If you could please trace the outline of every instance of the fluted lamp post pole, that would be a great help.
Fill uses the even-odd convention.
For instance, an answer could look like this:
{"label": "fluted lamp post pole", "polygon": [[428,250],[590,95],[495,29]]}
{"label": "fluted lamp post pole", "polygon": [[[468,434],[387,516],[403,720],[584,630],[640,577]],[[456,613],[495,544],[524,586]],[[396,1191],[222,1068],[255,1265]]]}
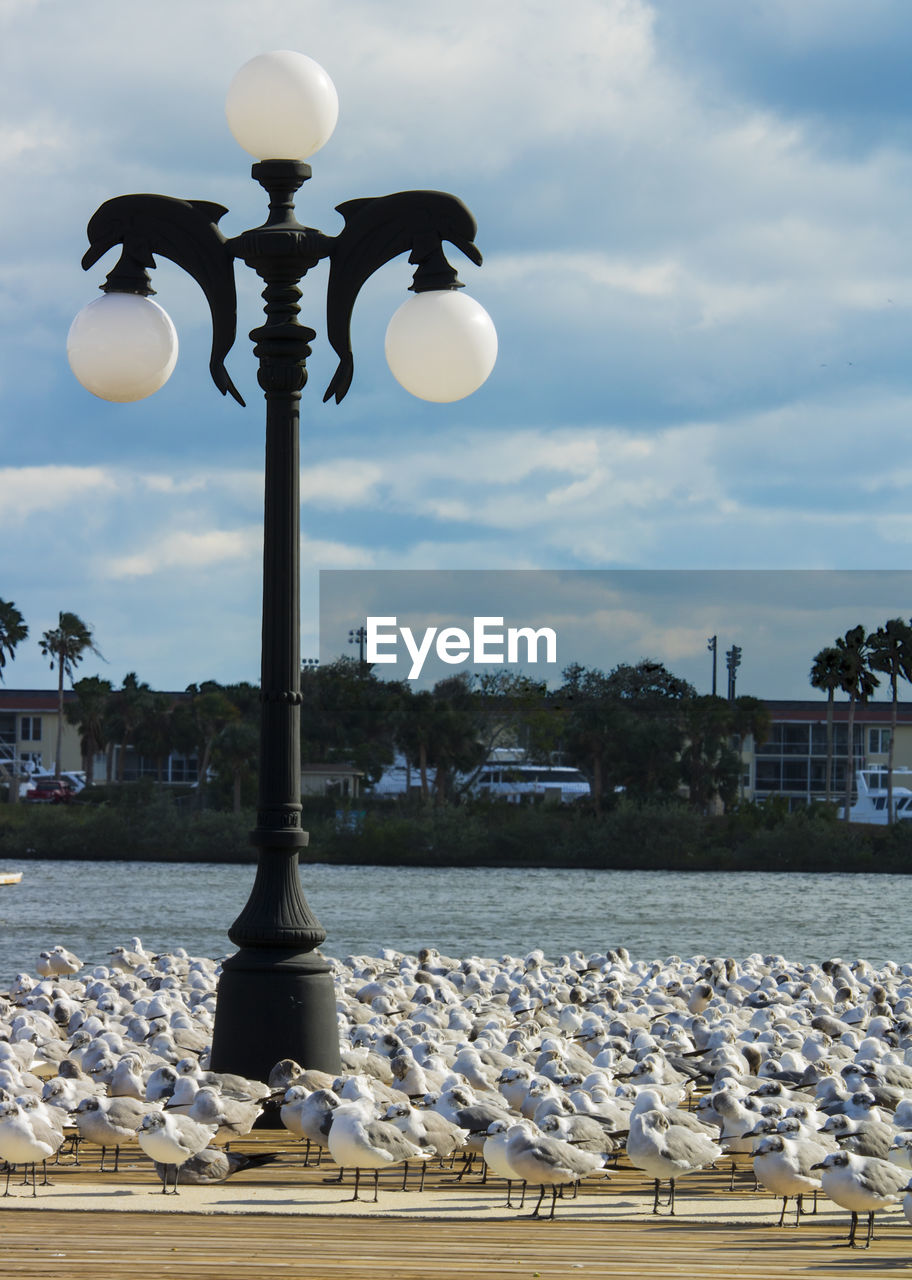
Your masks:
{"label": "fluted lamp post pole", "polygon": [[301,225],[295,217],[294,196],[312,172],[305,160],[327,141],[335,125],[338,107],[335,89],[323,69],[303,54],[283,51],[257,56],[240,69],[229,90],[225,114],[236,139],[256,160],[251,173],[269,195],[269,213],[265,224],[227,240],[217,225],[227,210],[218,204],[136,194],[110,199],[91,216],[86,270],[116,245],[122,250],[97,299],[75,317],[67,343],[72,370],[87,389],[104,399],[130,401],[146,397],[166,382],[176,362],[177,338],[168,315],[149,298],[156,253],[174,261],[198,281],[209,302],[214,330],[209,370],[218,389],[244,403],[223,364],[236,335],[235,258],[253,268],[264,281],[265,323],[251,333],[266,405],[260,767],[256,826],[250,837],[259,854],[251,896],[227,934],[239,950],[225,962],[219,985],[211,1066],[263,1079],[282,1057],[337,1074],[341,1066],[332,969],[318,949],[327,936],[301,890],[298,857],[307,844],[300,800],[299,403],[314,331],[298,323],[300,280],[325,257],[330,264],[326,301],[327,335],[340,360],[323,400],[342,400],[353,378],[350,323],[355,298],[366,279],[392,258],[407,252],[414,266],[413,295],[394,315],[386,334],[386,355],[392,371],[406,389],[426,400],[451,401],[468,394],[486,379],[496,356],[496,336],[488,314],[464,294],[441,246],[446,239],[479,265],[474,219],[458,198],[436,191],[411,191],[339,204],[345,227],[334,237]]}

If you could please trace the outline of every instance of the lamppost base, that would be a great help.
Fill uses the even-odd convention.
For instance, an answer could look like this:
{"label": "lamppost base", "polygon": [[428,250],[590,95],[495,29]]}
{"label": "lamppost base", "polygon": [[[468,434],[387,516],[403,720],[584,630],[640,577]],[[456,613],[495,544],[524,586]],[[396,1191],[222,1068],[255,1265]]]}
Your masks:
{"label": "lamppost base", "polygon": [[283,1058],[291,1058],[305,1068],[314,1068],[339,1076],[341,1065],[335,992],[330,965],[320,953],[281,948],[243,948],[225,962],[219,982],[210,1069],[267,1081],[274,1066]]}

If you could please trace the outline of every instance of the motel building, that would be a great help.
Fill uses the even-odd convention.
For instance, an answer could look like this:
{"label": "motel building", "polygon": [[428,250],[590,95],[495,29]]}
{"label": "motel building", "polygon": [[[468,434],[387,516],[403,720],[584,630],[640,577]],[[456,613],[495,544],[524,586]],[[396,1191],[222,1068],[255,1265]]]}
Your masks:
{"label": "motel building", "polygon": [[[827,705],[825,700],[765,701],[772,722],[765,743],[755,743],[749,734],[740,745],[742,762],[742,795],[759,803],[775,795],[787,800],[791,809],[826,799]],[[853,733],[852,767],[853,779],[858,770],[889,763],[892,709],[890,702],[856,703]],[[833,702],[833,754],[831,798],[840,803],[844,798],[849,757],[848,730],[849,704],[845,698]],[[898,702],[893,766],[895,770],[912,769],[912,702]]]}
{"label": "motel building", "polygon": [[[7,784],[14,772],[21,778],[36,773],[55,772],[59,713],[57,690],[14,690],[0,687],[0,785]],[[158,781],[159,761],[143,756],[131,747],[113,743],[107,751],[94,756],[94,779],[99,784],[120,777],[120,754],[124,752],[122,780],[130,783],[146,777]],[[83,760],[78,727],[70,723],[64,712],[61,746],[60,773],[85,773],[87,762]],[[172,751],[163,764],[162,781],[171,784],[190,784],[197,781],[197,758]],[[64,690],[64,708],[75,703],[76,697],[72,691]],[[175,701],[187,695],[174,693]]]}

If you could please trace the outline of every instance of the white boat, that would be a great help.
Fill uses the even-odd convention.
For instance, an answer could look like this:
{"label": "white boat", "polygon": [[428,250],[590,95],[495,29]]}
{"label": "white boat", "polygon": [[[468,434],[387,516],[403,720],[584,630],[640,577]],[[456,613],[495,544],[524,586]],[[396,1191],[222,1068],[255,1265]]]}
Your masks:
{"label": "white boat", "polygon": [[0,872],[0,885],[7,885],[16,884],[21,881],[23,873],[21,872]]}
{"label": "white boat", "polygon": [[[888,825],[888,796],[887,783],[889,771],[884,765],[856,770],[857,799],[849,811],[849,821],[872,825]],[[896,821],[912,819],[912,789],[903,783],[912,782],[912,768],[894,768],[892,794],[894,816]],[[844,815],[844,806],[840,811],[840,816]]]}
{"label": "white boat", "polygon": [[579,769],[567,766],[545,765],[531,765],[523,763],[493,763],[489,761],[481,771],[473,787],[474,793],[500,799],[516,804],[539,797],[566,805],[591,794],[590,783]]}

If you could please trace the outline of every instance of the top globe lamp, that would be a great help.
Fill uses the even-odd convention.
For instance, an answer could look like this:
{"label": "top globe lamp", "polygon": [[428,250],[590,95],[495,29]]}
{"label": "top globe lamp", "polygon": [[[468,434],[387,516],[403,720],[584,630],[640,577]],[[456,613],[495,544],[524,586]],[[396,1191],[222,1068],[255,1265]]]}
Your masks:
{"label": "top globe lamp", "polygon": [[258,160],[282,159],[303,161],[320,149],[333,133],[338,115],[338,98],[331,78],[318,63],[306,55],[294,51],[280,50],[256,56],[239,69],[229,87],[225,107],[229,129],[241,147]]}

